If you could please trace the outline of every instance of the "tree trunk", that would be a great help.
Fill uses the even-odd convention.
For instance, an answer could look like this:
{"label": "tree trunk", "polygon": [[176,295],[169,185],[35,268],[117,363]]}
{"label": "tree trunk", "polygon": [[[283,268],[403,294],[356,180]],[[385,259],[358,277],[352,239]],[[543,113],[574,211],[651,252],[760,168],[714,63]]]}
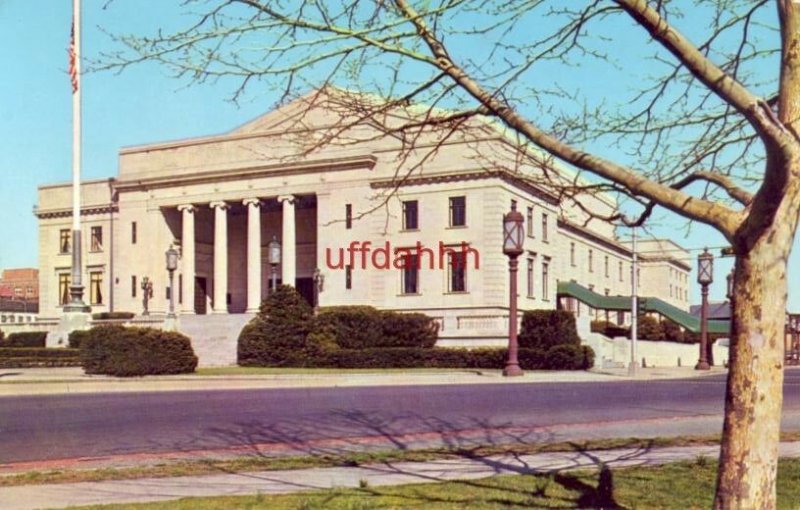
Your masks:
{"label": "tree trunk", "polygon": [[714,509],[774,509],[776,505],[776,477],[782,398],[784,352],[783,341],[786,301],[786,268],[796,220],[792,218],[784,222],[776,221],[770,229],[758,238],[747,253],[738,253],[735,271],[734,292],[734,305],[723,436]]}

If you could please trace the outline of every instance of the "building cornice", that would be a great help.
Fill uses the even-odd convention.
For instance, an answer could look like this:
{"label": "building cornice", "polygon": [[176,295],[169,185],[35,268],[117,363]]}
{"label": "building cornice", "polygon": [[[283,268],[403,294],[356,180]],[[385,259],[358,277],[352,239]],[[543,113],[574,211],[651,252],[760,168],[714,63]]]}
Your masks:
{"label": "building cornice", "polygon": [[[558,219],[558,227],[564,230],[571,232],[576,235],[589,238],[594,242],[604,247],[614,251],[626,257],[632,257],[632,251],[630,247],[626,245],[600,235],[590,230],[577,225],[562,218]],[[666,262],[674,265],[686,271],[691,271],[691,266],[682,261],[666,256],[654,255],[646,255],[639,253],[638,257],[642,263]]]}
{"label": "building cornice", "polygon": [[[34,209],[34,214],[40,219],[44,219],[65,218],[72,217],[72,208],[64,208],[62,209],[50,209],[46,210]],[[117,204],[104,204],[106,205],[88,206],[82,207],[80,213],[81,216],[97,215],[118,212],[119,209]]]}
{"label": "building cornice", "polygon": [[287,163],[276,163],[195,173],[184,175],[172,175],[138,179],[118,180],[115,184],[115,189],[119,191],[127,191],[158,188],[195,184],[246,179],[256,177],[293,175],[309,173],[363,169],[372,170],[377,162],[377,158],[371,154],[345,158],[325,159]]}
{"label": "building cornice", "polygon": [[396,180],[386,180],[374,181],[369,184],[373,189],[392,188],[468,181],[492,179],[500,179],[552,205],[558,205],[559,201],[557,197],[545,191],[506,171],[498,170],[479,170],[479,171],[430,175],[422,177],[413,177]]}

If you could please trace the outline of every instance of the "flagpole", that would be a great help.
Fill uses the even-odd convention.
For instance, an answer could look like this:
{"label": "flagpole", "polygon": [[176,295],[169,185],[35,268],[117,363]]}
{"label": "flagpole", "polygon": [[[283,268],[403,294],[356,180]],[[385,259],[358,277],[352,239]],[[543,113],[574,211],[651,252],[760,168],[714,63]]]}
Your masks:
{"label": "flagpole", "polygon": [[70,54],[70,76],[72,83],[73,132],[72,149],[73,202],[72,215],[72,265],[70,290],[71,301],[64,311],[81,312],[89,311],[83,300],[82,267],[82,247],[80,214],[81,200],[81,98],[82,88],[80,83],[81,77],[81,62],[80,58],[81,46],[81,11],[80,0],[73,0],[73,21]]}

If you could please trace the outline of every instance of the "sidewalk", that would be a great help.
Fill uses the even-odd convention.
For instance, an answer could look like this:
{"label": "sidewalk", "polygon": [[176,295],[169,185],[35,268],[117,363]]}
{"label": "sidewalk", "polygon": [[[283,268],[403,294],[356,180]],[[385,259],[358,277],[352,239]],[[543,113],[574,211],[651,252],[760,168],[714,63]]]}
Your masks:
{"label": "sidewalk", "polygon": [[[108,503],[127,503],[165,501],[188,497],[226,496],[289,493],[331,488],[358,487],[365,483],[372,487],[416,483],[433,483],[457,479],[476,479],[501,474],[528,474],[559,471],[580,468],[596,468],[602,463],[612,467],[625,467],[655,465],[684,460],[692,460],[702,456],[712,459],[718,456],[718,446],[700,446],[653,449],[625,449],[594,451],[547,453],[520,456],[503,455],[480,458],[464,458],[422,462],[397,462],[358,467],[344,467],[220,474],[194,477],[156,478],[118,481],[39,485],[0,488],[0,508],[7,510],[22,510]],[[785,457],[800,457],[800,442],[780,444],[780,456]]]}
{"label": "sidewalk", "polygon": [[615,369],[583,371],[529,371],[520,377],[506,378],[497,370],[431,371],[408,371],[342,372],[266,374],[199,375],[151,376],[136,378],[117,378],[105,376],[85,375],[80,367],[60,368],[0,369],[0,397],[7,396],[124,392],[181,391],[204,391],[222,389],[257,389],[425,385],[551,383],[588,382],[609,382],[627,380],[647,380],[693,378],[726,373],[725,369],[716,366],[710,371],[695,371],[690,367],[642,368],[635,377],[628,376],[627,369]]}

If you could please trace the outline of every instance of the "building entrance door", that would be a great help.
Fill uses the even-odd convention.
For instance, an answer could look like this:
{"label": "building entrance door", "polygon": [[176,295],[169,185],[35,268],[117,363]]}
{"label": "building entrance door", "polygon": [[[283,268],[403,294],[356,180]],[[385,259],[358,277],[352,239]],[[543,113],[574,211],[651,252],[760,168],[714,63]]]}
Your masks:
{"label": "building entrance door", "polygon": [[301,277],[296,279],[296,289],[300,294],[309,304],[309,305],[313,306],[314,296],[314,285],[313,278],[305,278]]}
{"label": "building entrance door", "polygon": [[207,282],[205,277],[195,277],[195,301],[194,306],[196,314],[201,315],[207,314]]}

